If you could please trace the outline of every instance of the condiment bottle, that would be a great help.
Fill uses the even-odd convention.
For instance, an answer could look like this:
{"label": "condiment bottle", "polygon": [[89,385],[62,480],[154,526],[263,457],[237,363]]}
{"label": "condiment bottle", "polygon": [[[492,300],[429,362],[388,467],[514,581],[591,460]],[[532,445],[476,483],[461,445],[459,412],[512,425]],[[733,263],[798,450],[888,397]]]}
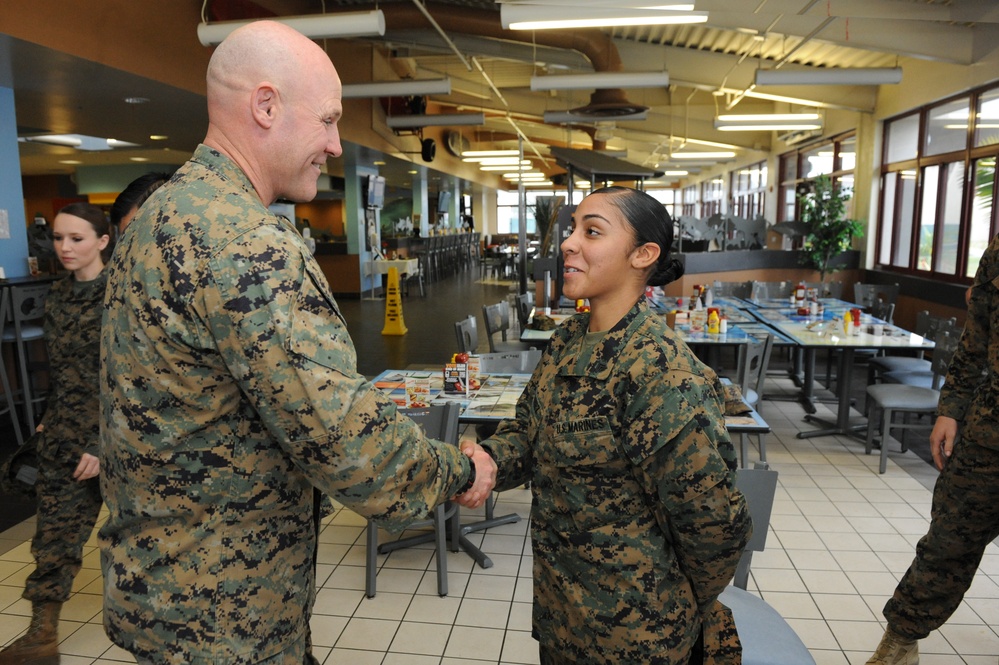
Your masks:
{"label": "condiment bottle", "polygon": [[852,322],[852,314],[848,309],[844,314],[844,333],[848,335],[851,334]]}
{"label": "condiment bottle", "polygon": [[711,309],[707,321],[707,332],[710,334],[719,334],[720,330],[720,319],[716,310]]}
{"label": "condiment bottle", "polygon": [[720,319],[719,324],[719,334],[727,334],[728,330],[728,317],[723,314]]}

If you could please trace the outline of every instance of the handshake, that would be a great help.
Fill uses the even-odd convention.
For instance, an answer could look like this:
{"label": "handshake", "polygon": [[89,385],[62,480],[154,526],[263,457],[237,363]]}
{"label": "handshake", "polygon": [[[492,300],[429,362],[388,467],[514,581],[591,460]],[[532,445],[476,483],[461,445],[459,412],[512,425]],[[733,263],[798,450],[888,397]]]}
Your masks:
{"label": "handshake", "polygon": [[483,447],[471,441],[467,440],[460,443],[460,450],[470,459],[475,471],[475,479],[471,488],[453,499],[457,503],[463,507],[473,509],[480,507],[486,501],[496,484],[497,466],[494,460]]}

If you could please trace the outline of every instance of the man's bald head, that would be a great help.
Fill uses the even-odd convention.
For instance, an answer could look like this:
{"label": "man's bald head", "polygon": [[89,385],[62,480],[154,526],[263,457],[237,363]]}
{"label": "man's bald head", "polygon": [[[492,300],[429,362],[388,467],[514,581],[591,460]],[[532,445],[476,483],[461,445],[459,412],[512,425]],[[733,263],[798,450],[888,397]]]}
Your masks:
{"label": "man's bald head", "polygon": [[290,27],[274,21],[256,21],[233,31],[214,51],[207,72],[207,89],[209,128],[205,143],[229,156],[245,171],[265,204],[281,196],[300,201],[314,198],[318,170],[330,155],[340,155],[341,149],[336,124],[342,112],[340,80],[326,53],[315,43]]}

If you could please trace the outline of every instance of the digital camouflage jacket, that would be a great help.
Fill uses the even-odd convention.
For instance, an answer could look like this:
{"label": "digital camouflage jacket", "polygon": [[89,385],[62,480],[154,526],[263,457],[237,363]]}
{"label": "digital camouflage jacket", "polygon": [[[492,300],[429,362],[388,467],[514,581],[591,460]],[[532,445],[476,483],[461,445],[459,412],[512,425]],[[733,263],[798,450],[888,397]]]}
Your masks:
{"label": "digital camouflage jacket", "polygon": [[643,299],[587,353],[583,344],[590,315],[576,315],[558,328],[517,407],[516,419],[504,422],[485,444],[494,453],[500,470],[499,487],[510,488],[530,480],[533,497],[531,530],[534,556],[534,635],[546,647],[581,665],[635,663],[669,665],[685,663],[703,625],[707,663],[741,663],[741,652],[730,612],[715,600],[731,579],[751,531],[751,519],[743,496],[734,486],[737,457],[724,425],[720,386],[714,372],[699,362]]}
{"label": "digital camouflage jacket", "polygon": [[995,236],[982,256],[974,279],[965,326],[958,348],[949,367],[947,377],[940,394],[939,415],[951,417],[963,423],[962,432],[979,445],[989,448],[999,448],[999,411],[996,407],[999,402],[999,236]]}
{"label": "digital camouflage jacket", "polygon": [[306,610],[313,587],[313,486],[383,526],[400,529],[458,491],[468,479],[470,462],[455,447],[429,440],[356,370],[356,353],[323,273],[295,228],[264,207],[244,173],[228,158],[202,144],[184,167],[146,202],[124,234],[111,262],[102,339],[102,485],[110,516],[100,533],[105,581],[104,625],[113,642],[154,663],[240,665],[271,657],[304,635]]}

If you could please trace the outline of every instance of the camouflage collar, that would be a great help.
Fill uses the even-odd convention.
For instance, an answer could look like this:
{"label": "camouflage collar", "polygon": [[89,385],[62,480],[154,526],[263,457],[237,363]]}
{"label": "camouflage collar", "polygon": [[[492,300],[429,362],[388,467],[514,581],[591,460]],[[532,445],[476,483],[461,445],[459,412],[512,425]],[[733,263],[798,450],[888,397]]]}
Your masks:
{"label": "camouflage collar", "polygon": [[[620,321],[607,332],[601,342],[595,346],[588,360],[581,360],[577,352],[562,353],[557,369],[558,373],[565,376],[586,376],[600,380],[606,380],[610,376],[621,347],[654,315],[649,308],[643,296]],[[583,343],[587,330],[589,315],[572,317],[565,324],[565,347],[569,349],[578,348]]]}

